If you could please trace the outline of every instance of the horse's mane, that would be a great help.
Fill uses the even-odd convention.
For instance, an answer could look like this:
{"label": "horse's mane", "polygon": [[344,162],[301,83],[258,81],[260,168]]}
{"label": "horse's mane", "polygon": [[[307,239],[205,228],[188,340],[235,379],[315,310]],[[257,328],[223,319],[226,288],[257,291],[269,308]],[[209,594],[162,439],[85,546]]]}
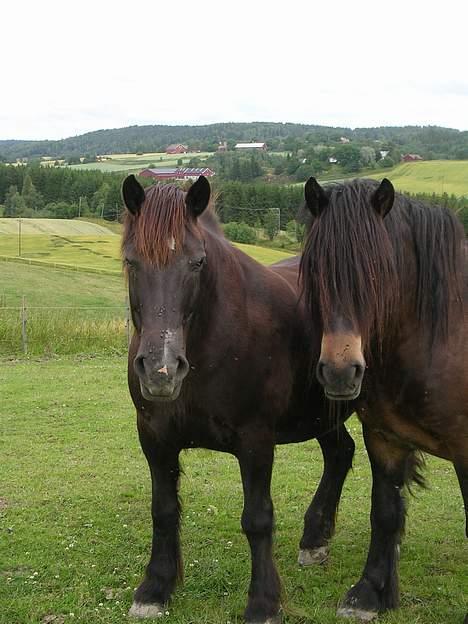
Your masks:
{"label": "horse's mane", "polygon": [[373,336],[382,344],[384,330],[388,333],[389,325],[397,317],[393,313],[405,295],[406,277],[411,268],[411,260],[408,256],[408,244],[412,249],[416,265],[416,277],[414,296],[416,319],[429,330],[432,341],[446,337],[452,312],[461,309],[462,291],[462,260],[463,234],[461,225],[450,210],[437,206],[429,206],[397,193],[393,208],[385,218],[383,228],[380,217],[371,205],[371,198],[379,184],[372,180],[354,180],[341,184],[336,184],[325,187],[328,204],[319,217],[310,222],[301,263],[301,274],[308,305],[326,326],[337,310],[361,329],[365,345]]}
{"label": "horse's mane", "polygon": [[[124,229],[122,241],[122,249],[125,249],[130,241],[134,244],[136,251],[141,258],[154,265],[162,267],[167,265],[171,256],[172,247],[176,252],[181,249],[184,242],[186,228],[196,228],[195,220],[188,214],[185,202],[186,193],[178,186],[171,184],[155,184],[145,189],[145,199],[139,211],[136,215],[127,210],[124,219]],[[214,202],[211,202],[209,207],[203,214],[201,219],[207,228],[218,233],[221,231],[218,225],[213,206]]]}

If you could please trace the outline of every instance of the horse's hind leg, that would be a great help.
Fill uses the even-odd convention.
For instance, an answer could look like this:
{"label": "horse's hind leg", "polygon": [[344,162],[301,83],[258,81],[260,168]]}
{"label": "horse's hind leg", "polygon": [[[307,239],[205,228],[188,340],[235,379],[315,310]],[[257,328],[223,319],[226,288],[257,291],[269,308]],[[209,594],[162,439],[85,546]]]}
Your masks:
{"label": "horse's hind leg", "polygon": [[179,465],[178,452],[164,448],[156,448],[140,433],[140,441],[150,467],[152,482],[152,509],[153,531],[151,557],[145,573],[145,578],[135,592],[133,604],[129,612],[130,616],[141,618],[154,618],[164,614],[164,604],[167,603],[182,572],[179,537],[180,511],[178,497]]}
{"label": "horse's hind leg", "polygon": [[405,522],[405,506],[401,491],[408,474],[408,469],[414,459],[413,453],[386,440],[381,434],[371,431],[363,426],[364,436],[372,470],[373,483],[372,490],[371,525],[371,541],[367,561],[360,581],[350,589],[338,611],[338,616],[353,617],[366,621],[373,619],[380,612],[398,607],[399,603],[398,569],[399,545]]}
{"label": "horse's hind leg", "polygon": [[298,563],[303,566],[323,563],[327,559],[329,550],[329,541],[334,534],[336,514],[344,482],[352,463],[355,445],[345,426],[341,425],[340,427],[317,438],[322,451],[324,463],[324,471],[318,488],[304,518],[304,529],[300,544]]}
{"label": "horse's hind leg", "polygon": [[280,592],[280,581],[273,559],[272,551],[273,507],[270,491],[274,449],[272,432],[251,427],[240,435],[242,442],[237,454],[241,472],[244,494],[244,507],[241,520],[242,528],[247,537],[251,551],[251,577],[247,607],[245,611],[245,621],[250,624],[279,624]]}
{"label": "horse's hind leg", "polygon": [[468,538],[468,467],[465,462],[454,461],[454,463],[456,472],[458,479],[464,503],[465,517],[465,533]]}

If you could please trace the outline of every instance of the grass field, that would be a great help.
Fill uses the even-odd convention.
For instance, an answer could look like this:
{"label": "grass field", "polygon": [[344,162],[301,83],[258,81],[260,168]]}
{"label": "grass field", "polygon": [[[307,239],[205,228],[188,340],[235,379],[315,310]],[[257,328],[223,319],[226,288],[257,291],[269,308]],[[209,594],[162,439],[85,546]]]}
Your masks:
{"label": "grass field", "polygon": [[121,276],[104,276],[81,272],[54,270],[48,267],[30,266],[14,263],[1,263],[0,292],[0,356],[16,356],[22,353],[22,330],[20,306],[24,294],[26,303],[28,355],[79,353],[124,353],[127,345],[125,290],[124,282]]}
{"label": "grass field", "polygon": [[[44,219],[22,218],[20,224],[18,219],[12,218],[0,218],[0,236],[12,236],[17,238],[20,226],[22,235],[27,236],[33,235],[82,236],[107,236],[111,235],[113,231],[105,225],[104,220],[96,220],[92,221],[67,219]],[[0,250],[4,249],[0,245]]]}
{"label": "grass field", "polygon": [[381,179],[385,177],[391,180],[397,190],[405,191],[413,193],[434,193],[439,195],[445,193],[449,195],[453,194],[457,196],[468,196],[468,161],[422,161],[424,162],[402,163],[393,169],[377,174],[372,174],[367,177]]}
{"label": "grass field", "polygon": [[100,162],[93,162],[89,163],[72,165],[71,168],[81,170],[96,169],[105,172],[133,171],[143,169],[151,165],[158,167],[164,167],[177,166],[178,161],[182,159],[182,166],[187,166],[190,160],[195,157],[204,160],[211,154],[204,152],[191,153],[176,155],[171,155],[164,153],[146,153],[141,155],[133,154],[115,154],[107,155],[107,160]]}
{"label": "grass field", "polygon": [[[35,234],[22,236],[22,259],[44,264],[40,266],[11,262],[2,262],[0,277],[0,356],[17,356],[23,351],[21,315],[20,308],[24,295],[27,309],[27,350],[30,355],[83,353],[123,353],[127,344],[127,335],[125,298],[126,292],[121,272],[120,237],[110,233],[105,236],[79,236]],[[248,245],[239,245],[242,250],[266,265],[290,256],[284,252]],[[18,248],[17,236],[12,235],[0,235],[0,255],[15,258]],[[73,271],[51,268],[53,262],[80,268]],[[95,275],[90,270],[109,271],[108,275]],[[79,221],[70,221],[71,232]],[[62,231],[66,231],[66,220]]]}
{"label": "grass field", "polygon": [[[0,474],[0,624],[41,624],[46,622],[86,624],[128,622],[126,614],[148,558],[150,539],[150,479],[137,439],[133,411],[127,392],[124,357],[104,358],[65,358],[24,362],[1,362],[0,379],[2,389],[0,442],[2,462]],[[285,591],[284,611],[286,624],[329,624],[337,622],[335,611],[338,601],[359,575],[366,556],[369,534],[369,470],[356,421],[349,424],[358,444],[354,467],[345,486],[330,562],[324,567],[301,570],[296,559],[304,512],[321,473],[320,451],[314,442],[277,448],[272,491],[276,512],[275,552]],[[181,456],[185,472],[182,482],[185,584],[177,590],[164,621],[180,624],[232,624],[241,622],[250,570],[248,546],[240,530],[242,491],[237,464],[231,456],[196,449]],[[407,532],[401,552],[402,609],[379,620],[386,624],[461,624],[467,608],[466,550],[461,499],[451,466],[440,460],[428,460],[429,491],[420,491],[411,499]]]}
{"label": "grass field", "polygon": [[[79,220],[41,219],[22,219],[21,257],[52,263],[61,263],[86,268],[101,269],[118,272],[121,270],[120,246],[120,226],[112,223],[112,231],[98,223]],[[0,255],[14,257],[18,256],[18,223],[16,219],[0,219]],[[265,264],[273,263],[291,255],[289,253],[250,245],[238,245],[244,252]]]}

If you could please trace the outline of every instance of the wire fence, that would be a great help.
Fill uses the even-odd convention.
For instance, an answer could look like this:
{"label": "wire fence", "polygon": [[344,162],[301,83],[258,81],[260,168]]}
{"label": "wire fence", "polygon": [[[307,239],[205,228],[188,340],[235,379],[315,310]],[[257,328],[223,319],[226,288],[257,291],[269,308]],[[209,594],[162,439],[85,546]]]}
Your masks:
{"label": "wire fence", "polygon": [[28,305],[26,297],[22,297],[21,305],[7,306],[4,295],[0,299],[0,356],[31,355],[43,355],[109,352],[122,353],[126,352],[131,336],[131,326],[130,311],[128,303],[112,306],[62,306]]}

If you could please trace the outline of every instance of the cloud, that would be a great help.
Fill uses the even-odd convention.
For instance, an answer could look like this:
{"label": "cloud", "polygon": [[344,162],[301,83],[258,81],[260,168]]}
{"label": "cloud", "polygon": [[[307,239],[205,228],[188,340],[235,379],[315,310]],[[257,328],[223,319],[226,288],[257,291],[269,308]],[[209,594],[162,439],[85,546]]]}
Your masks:
{"label": "cloud", "polygon": [[122,0],[93,2],[84,0],[70,8],[57,0],[39,3],[28,0],[23,3],[6,3],[2,10],[3,31],[0,46],[4,92],[0,122],[0,138],[60,138],[92,130],[136,124],[198,124],[222,121],[272,120],[346,126],[437,124],[468,130],[465,31],[468,8],[455,0],[446,0],[437,10],[424,3],[424,20],[420,20],[422,3],[395,0],[392,7],[377,16],[374,2],[363,0],[319,4],[289,0],[287,4],[275,5],[265,0],[250,1],[240,0],[227,11],[223,3],[207,0],[203,5],[181,0],[176,5],[142,0],[131,10]]}

